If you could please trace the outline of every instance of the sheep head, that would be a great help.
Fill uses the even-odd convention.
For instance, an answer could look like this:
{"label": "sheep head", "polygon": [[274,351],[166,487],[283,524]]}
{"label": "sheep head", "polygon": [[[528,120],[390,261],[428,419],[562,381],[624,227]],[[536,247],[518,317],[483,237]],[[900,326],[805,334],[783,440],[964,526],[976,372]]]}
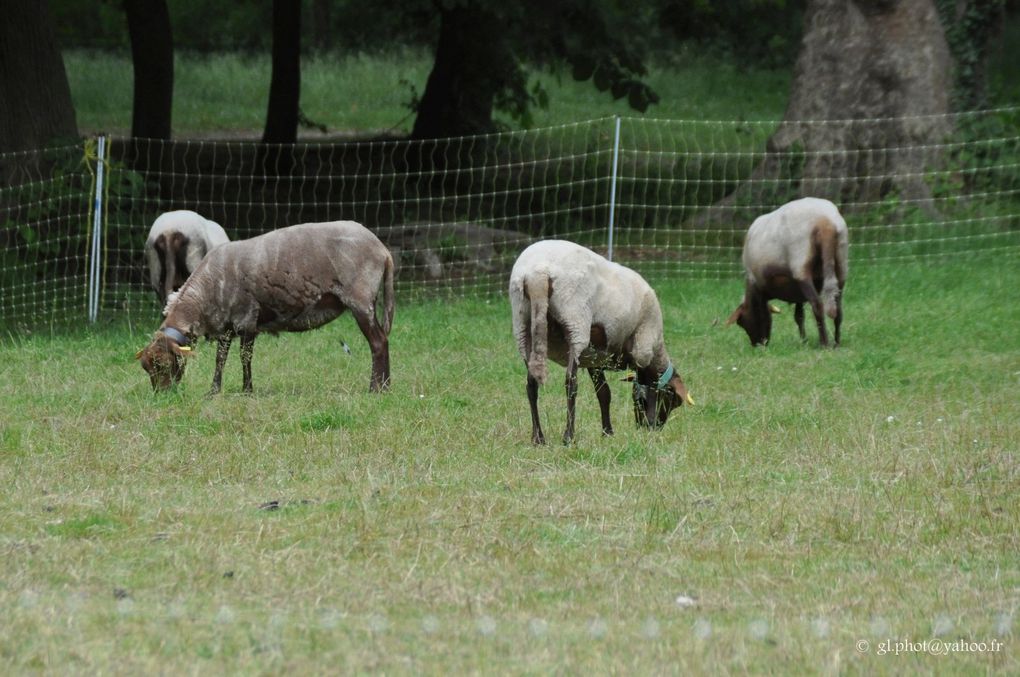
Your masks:
{"label": "sheep head", "polygon": [[694,401],[679,375],[670,366],[667,370],[665,383],[660,377],[659,382],[649,385],[640,384],[633,376],[626,380],[633,380],[633,400],[635,421],[638,426],[644,426],[655,429],[661,428],[666,422],[671,412],[676,408],[685,404],[694,406]]}
{"label": "sheep head", "polygon": [[726,321],[724,327],[735,323],[745,330],[752,346],[766,345],[770,337],[772,321],[771,315],[780,313],[779,309],[763,300],[749,303],[745,297]]}
{"label": "sheep head", "polygon": [[191,350],[190,346],[182,346],[176,341],[162,333],[158,333],[150,344],[138,352],[135,357],[139,360],[143,369],[148,373],[152,387],[154,391],[164,391],[180,382],[183,376],[186,364],[186,356]]}

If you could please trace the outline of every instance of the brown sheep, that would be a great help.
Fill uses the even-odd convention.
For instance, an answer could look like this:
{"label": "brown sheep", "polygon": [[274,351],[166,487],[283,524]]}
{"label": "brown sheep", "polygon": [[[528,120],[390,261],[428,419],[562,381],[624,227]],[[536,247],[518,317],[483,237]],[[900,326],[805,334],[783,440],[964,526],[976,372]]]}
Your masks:
{"label": "brown sheep", "polygon": [[726,326],[735,322],[745,330],[753,346],[766,344],[771,336],[772,313],[779,312],[767,303],[772,299],[778,299],[795,304],[795,319],[802,340],[806,340],[803,303],[810,303],[817,324],[821,346],[829,345],[824,315],[834,320],[834,344],[839,346],[842,318],[842,295],[848,272],[848,232],[846,224],[835,205],[825,199],[803,198],[791,202],[770,213],[757,218],[748,230],[742,256],[746,277],[745,296],[726,322]]}
{"label": "brown sheep", "polygon": [[[165,320],[149,345],[136,355],[149,376],[154,390],[166,389],[180,381],[192,343],[200,336],[218,339],[215,371],[210,395],[221,389],[222,373],[232,339],[240,336],[244,392],[252,392],[251,363],[254,340],[259,333],[296,332],[321,327],[349,308],[372,351],[371,391],[386,390],[390,381],[388,338],[394,313],[393,260],[388,250],[374,234],[356,222],[344,221],[290,226],[247,240],[229,242],[211,251],[167,305]],[[376,303],[381,290],[386,298],[381,325],[376,314]]]}

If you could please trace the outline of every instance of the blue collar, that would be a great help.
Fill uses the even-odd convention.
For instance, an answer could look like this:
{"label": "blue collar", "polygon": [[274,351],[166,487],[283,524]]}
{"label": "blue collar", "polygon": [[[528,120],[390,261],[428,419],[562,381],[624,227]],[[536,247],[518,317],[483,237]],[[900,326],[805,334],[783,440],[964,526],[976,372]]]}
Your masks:
{"label": "blue collar", "polygon": [[671,361],[660,377],[657,383],[657,389],[661,390],[665,388],[668,383],[673,376],[675,372],[673,365],[672,366]]}
{"label": "blue collar", "polygon": [[188,346],[190,342],[186,335],[180,331],[170,326],[165,326],[160,331],[169,338],[177,343],[181,346]]}

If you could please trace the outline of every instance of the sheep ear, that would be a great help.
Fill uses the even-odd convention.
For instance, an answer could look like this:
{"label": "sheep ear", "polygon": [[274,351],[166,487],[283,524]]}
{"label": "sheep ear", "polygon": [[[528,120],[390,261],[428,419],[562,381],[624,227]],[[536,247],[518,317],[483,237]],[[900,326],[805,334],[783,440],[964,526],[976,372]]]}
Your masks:
{"label": "sheep ear", "polygon": [[726,321],[723,326],[729,326],[738,320],[744,310],[744,303],[742,302],[732,313]]}
{"label": "sheep ear", "polygon": [[678,378],[674,377],[670,382],[674,392],[682,401],[688,405],[692,406],[696,405],[693,399],[683,382]]}

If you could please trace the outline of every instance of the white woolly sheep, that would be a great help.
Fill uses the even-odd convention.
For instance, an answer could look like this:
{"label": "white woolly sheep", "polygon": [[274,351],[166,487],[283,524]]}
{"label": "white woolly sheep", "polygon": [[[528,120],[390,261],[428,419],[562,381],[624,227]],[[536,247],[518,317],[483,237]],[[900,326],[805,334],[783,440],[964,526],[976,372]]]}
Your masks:
{"label": "white woolly sheep", "polygon": [[746,286],[744,298],[728,319],[726,325],[735,322],[745,330],[753,346],[767,344],[771,334],[771,314],[778,311],[767,303],[773,298],[795,304],[795,318],[801,339],[806,341],[803,303],[810,303],[818,328],[821,346],[829,345],[824,314],[834,319],[834,343],[838,346],[841,339],[842,295],[848,272],[848,229],[835,204],[823,199],[803,198],[788,203],[768,214],[758,217],[749,228],[743,250],[743,263],[746,273]]}
{"label": "white woolly sheep", "polygon": [[161,303],[165,304],[170,294],[180,288],[210,250],[230,240],[220,225],[190,210],[178,210],[164,213],[155,220],[149,232],[145,246],[145,250],[150,276],[150,282]]}
{"label": "white woolly sheep", "polygon": [[568,241],[550,240],[532,244],[520,254],[512,270],[509,287],[514,335],[528,370],[527,389],[532,419],[532,442],[544,445],[537,407],[539,385],[547,378],[547,357],[566,367],[567,423],[562,442],[569,444],[574,435],[577,367],[587,367],[600,405],[603,435],[613,434],[609,411],[611,396],[604,370],[635,369],[636,375],[633,392],[635,420],[640,425],[656,428],[664,424],[673,408],[685,402],[694,404],[680,376],[675,370],[664,345],[662,313],[655,293],[643,278],[634,271],[611,262],[591,250]]}
{"label": "white woolly sheep", "polygon": [[[240,336],[244,392],[252,391],[251,364],[254,339],[261,332],[303,331],[323,326],[349,308],[370,346],[372,355],[371,391],[386,390],[390,379],[388,337],[394,313],[393,260],[388,250],[375,235],[360,224],[349,221],[290,226],[251,239],[227,243],[211,251],[167,305],[165,320],[149,345],[137,354],[155,390],[167,389],[182,378],[186,355],[197,336],[218,339],[215,371],[210,395],[220,391],[223,369],[233,336]],[[376,303],[382,289],[386,299],[381,326],[376,313]]]}

